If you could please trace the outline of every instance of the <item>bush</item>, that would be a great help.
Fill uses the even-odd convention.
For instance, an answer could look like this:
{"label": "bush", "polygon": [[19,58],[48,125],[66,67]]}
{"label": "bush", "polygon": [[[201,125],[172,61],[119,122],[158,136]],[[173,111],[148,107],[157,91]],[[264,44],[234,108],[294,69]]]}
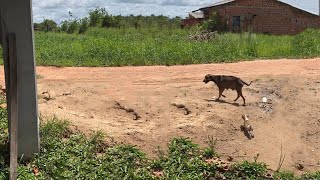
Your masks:
{"label": "bush", "polygon": [[201,25],[202,29],[205,30],[209,31],[210,32],[216,31],[223,32],[221,31],[226,31],[226,22],[222,20],[222,18],[219,14],[218,12],[213,12],[211,16],[210,16],[208,20],[204,21]]}
{"label": "bush", "polygon": [[307,30],[298,35],[293,38],[292,43],[294,51],[294,52],[297,56],[308,57],[318,56],[320,53],[320,31],[318,30],[307,29]]}

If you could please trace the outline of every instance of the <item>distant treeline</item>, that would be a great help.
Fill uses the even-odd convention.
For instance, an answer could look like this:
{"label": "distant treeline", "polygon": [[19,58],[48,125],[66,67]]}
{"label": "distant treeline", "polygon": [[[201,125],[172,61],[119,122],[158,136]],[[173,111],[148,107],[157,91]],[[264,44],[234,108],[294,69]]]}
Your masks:
{"label": "distant treeline", "polygon": [[49,32],[65,32],[70,34],[75,33],[83,33],[90,27],[115,28],[137,28],[135,29],[144,28],[170,28],[168,29],[176,28],[180,28],[181,17],[170,18],[166,16],[161,15],[157,16],[153,15],[149,16],[144,16],[140,15],[136,16],[132,15],[128,16],[124,16],[120,15],[114,16],[108,13],[105,8],[101,8],[97,7],[96,9],[90,10],[87,17],[81,18],[74,18],[71,12],[69,12],[70,20],[65,20],[58,24],[54,21],[49,19],[44,19],[44,21],[40,23],[34,23],[35,30]]}

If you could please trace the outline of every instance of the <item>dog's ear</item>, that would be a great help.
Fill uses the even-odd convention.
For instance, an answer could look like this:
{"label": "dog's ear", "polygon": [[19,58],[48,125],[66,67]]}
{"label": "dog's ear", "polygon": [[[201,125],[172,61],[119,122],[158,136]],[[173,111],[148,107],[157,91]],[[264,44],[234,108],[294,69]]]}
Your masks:
{"label": "dog's ear", "polygon": [[204,77],[207,79],[211,78],[211,74],[208,74]]}

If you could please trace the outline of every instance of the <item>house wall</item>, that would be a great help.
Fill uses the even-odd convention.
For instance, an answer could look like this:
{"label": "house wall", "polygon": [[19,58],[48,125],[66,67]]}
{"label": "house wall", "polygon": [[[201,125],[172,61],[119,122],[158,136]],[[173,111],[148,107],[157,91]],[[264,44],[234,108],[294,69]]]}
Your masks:
{"label": "house wall", "polygon": [[[203,9],[205,18],[208,18],[213,11],[218,11],[224,21],[225,20],[227,22],[229,31],[247,31],[250,29],[255,32],[263,33],[278,34],[276,35],[285,34],[296,34],[308,28],[320,28],[320,16],[317,16],[292,7],[286,4],[279,2],[275,0],[236,0],[236,1],[222,5]],[[232,16],[241,16],[241,28],[239,29],[232,27]],[[251,21],[250,20],[250,16],[252,16],[255,15]]]}
{"label": "house wall", "polygon": [[191,19],[183,19],[181,22],[181,26],[184,27],[192,26],[200,23],[203,19],[189,18]]}

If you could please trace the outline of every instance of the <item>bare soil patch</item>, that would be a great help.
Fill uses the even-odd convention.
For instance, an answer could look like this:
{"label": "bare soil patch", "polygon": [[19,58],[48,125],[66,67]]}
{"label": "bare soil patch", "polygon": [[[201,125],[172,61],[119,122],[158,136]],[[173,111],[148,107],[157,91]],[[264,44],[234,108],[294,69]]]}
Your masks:
{"label": "bare soil patch", "polygon": [[[304,171],[320,170],[319,164],[320,158],[320,58],[305,60],[264,60],[226,64],[195,65],[179,66],[123,67],[97,68],[75,67],[60,68],[52,67],[37,67],[37,74],[42,77],[38,79],[39,106],[41,115],[46,116],[56,115],[61,118],[67,118],[80,129],[86,132],[101,130],[119,143],[130,143],[139,147],[151,157],[157,156],[158,147],[165,148],[170,139],[176,137],[187,137],[202,146],[207,146],[209,135],[217,139],[216,149],[224,157],[231,157],[236,160],[246,159],[251,160],[259,153],[259,161],[265,161],[272,169],[276,169],[279,162],[282,145],[285,158],[283,167],[298,173],[303,171],[297,170],[296,166],[301,163],[304,167]],[[215,74],[234,75],[246,81],[253,81],[250,87],[243,87],[243,93],[247,101],[247,106],[241,106],[243,101],[232,102],[236,95],[236,91],[225,91],[226,98],[216,101],[212,98],[218,95],[218,88],[210,83],[205,85],[202,81],[207,73]],[[254,138],[248,139],[241,130],[243,123],[242,115],[247,114],[254,131]],[[115,109],[115,101],[120,105]],[[134,113],[138,114],[139,118],[135,118]],[[3,85],[3,74],[1,78]]]}

